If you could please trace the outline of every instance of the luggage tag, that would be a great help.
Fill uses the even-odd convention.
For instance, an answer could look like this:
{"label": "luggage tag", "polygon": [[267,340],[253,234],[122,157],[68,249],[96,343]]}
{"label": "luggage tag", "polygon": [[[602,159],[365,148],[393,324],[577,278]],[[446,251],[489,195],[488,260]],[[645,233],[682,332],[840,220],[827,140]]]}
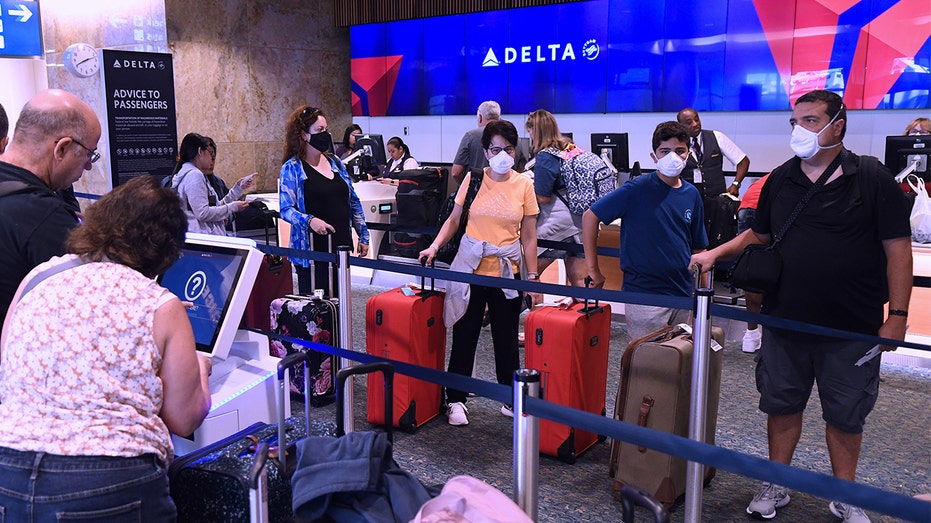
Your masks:
{"label": "luggage tag", "polygon": [[[724,346],[720,345],[713,337],[710,340],[710,345],[712,350],[716,352],[722,350]],[[676,326],[684,331],[690,336],[692,335],[692,326],[685,323],[681,323]]]}

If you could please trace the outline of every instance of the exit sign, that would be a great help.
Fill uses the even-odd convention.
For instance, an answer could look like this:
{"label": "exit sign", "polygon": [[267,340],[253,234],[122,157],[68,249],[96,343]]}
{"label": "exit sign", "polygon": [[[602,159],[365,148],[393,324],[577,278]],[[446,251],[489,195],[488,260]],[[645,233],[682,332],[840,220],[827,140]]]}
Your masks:
{"label": "exit sign", "polygon": [[38,1],[12,0],[0,0],[0,57],[42,57],[41,26],[40,22]]}

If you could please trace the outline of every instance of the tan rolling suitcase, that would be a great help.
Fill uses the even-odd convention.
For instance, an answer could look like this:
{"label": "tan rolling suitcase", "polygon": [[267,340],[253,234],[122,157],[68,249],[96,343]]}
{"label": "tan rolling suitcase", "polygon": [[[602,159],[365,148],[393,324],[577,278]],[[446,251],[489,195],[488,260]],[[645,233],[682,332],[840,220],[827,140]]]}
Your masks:
{"label": "tan rolling suitcase", "polygon": [[[694,346],[690,334],[680,327],[674,326],[661,329],[630,343],[621,359],[621,376],[615,406],[615,419],[685,437],[688,433],[692,360]],[[609,474],[614,478],[614,490],[617,496],[624,485],[637,485],[668,507],[686,490],[686,460],[620,441],[612,441]],[[724,350],[710,351],[705,442],[714,444]],[[720,345],[724,344],[724,331],[718,327],[712,327],[712,339]],[[715,475],[715,469],[706,466],[705,484]]]}

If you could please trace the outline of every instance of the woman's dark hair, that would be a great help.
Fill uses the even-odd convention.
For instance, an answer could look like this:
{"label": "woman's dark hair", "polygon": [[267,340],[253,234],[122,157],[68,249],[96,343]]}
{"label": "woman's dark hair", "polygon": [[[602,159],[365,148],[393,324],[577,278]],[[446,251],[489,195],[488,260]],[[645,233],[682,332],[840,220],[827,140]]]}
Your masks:
{"label": "woman's dark hair", "polygon": [[487,150],[490,146],[491,139],[495,136],[498,135],[505,139],[511,146],[516,146],[518,141],[518,134],[515,126],[510,122],[506,120],[494,120],[485,126],[482,137],[482,143],[483,149]]}
{"label": "woman's dark hair", "polygon": [[318,108],[305,105],[298,108],[288,117],[285,127],[286,132],[282,163],[286,162],[292,157],[303,158],[305,142],[301,135],[313,124],[321,117],[326,115]]}
{"label": "woman's dark hair", "polygon": [[200,149],[212,148],[216,152],[216,144],[212,138],[195,133],[188,133],[182,140],[180,147],[176,165],[172,173],[177,175],[184,163],[191,162],[197,155]]}
{"label": "woman's dark hair", "polygon": [[400,137],[394,136],[389,139],[385,146],[390,145],[402,151],[402,159],[406,158],[411,156],[410,150]]}
{"label": "woman's dark hair", "polygon": [[162,187],[160,181],[153,176],[139,176],[107,193],[85,211],[83,225],[76,228],[70,233],[66,242],[67,251],[93,261],[109,260],[130,267],[151,279],[163,273],[180,257],[188,224],[177,191]]}
{"label": "woman's dark hair", "polygon": [[357,124],[352,123],[348,126],[345,131],[343,137],[343,146],[349,149],[350,147],[350,137],[355,131],[362,132],[361,127]]}

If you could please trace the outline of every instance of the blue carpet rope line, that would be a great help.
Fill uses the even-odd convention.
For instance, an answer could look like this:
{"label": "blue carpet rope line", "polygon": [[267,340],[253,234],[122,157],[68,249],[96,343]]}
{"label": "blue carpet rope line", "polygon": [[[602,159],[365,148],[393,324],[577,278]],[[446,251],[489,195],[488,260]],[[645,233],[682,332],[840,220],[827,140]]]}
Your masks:
{"label": "blue carpet rope line", "polygon": [[[581,411],[528,396],[526,406],[527,413],[584,430],[745,476],[771,482],[828,500],[837,500],[905,520],[926,523],[931,512],[931,503],[893,492],[774,462],[727,449]],[[363,363],[386,361],[392,363],[398,373],[458,390],[462,390],[503,403],[511,402],[512,387],[384,358],[300,339],[256,330],[264,335],[310,349]]]}

